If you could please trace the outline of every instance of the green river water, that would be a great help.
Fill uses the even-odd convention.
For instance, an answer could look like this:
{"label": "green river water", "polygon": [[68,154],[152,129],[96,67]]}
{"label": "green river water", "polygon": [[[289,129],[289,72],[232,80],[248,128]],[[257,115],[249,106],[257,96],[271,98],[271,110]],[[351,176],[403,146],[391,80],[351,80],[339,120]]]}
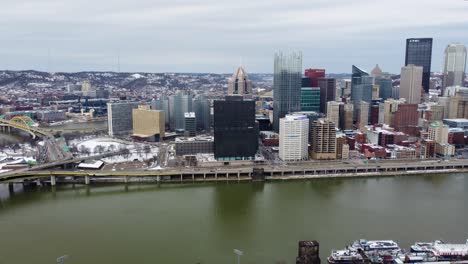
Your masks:
{"label": "green river water", "polygon": [[236,263],[233,248],[245,251],[240,263],[295,263],[298,240],[318,240],[323,264],[331,249],[339,249],[359,238],[395,240],[404,248],[417,241],[432,241],[438,239],[453,242],[464,243],[468,236],[468,174],[452,174],[448,175],[410,176],[358,179],[328,179],[266,183],[247,183],[176,185],[122,185],[74,186],[40,187],[24,190],[21,185],[14,185],[15,192],[10,194],[8,185],[0,185],[0,263],[19,263],[38,264],[55,263],[58,256],[66,254],[70,256],[65,263],[72,264],[110,263],[115,264],[142,263]]}

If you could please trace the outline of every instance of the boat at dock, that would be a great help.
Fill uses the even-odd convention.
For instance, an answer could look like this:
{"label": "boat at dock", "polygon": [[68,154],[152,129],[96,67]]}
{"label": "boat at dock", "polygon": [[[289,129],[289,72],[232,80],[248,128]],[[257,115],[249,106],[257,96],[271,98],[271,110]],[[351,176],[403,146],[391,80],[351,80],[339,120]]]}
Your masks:
{"label": "boat at dock", "polygon": [[431,263],[446,264],[444,263],[457,264],[468,264],[468,240],[463,244],[444,243],[443,241],[437,240],[433,242],[417,242],[410,247],[410,251],[406,252],[400,248],[396,242],[392,240],[369,240],[361,239],[356,241],[342,250],[333,250],[331,255],[328,258],[328,263],[333,264],[359,264],[363,263],[376,264],[393,264],[416,263],[422,263],[426,264]]}

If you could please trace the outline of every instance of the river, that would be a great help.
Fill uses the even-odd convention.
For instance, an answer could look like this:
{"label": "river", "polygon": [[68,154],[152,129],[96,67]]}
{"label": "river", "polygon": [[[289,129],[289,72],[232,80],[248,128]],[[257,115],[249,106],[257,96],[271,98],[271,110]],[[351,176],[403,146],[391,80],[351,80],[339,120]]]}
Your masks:
{"label": "river", "polygon": [[298,240],[318,240],[323,264],[332,248],[341,248],[358,238],[377,239],[393,239],[406,248],[414,242],[441,239],[452,242],[464,242],[468,237],[468,174],[451,174],[449,175],[411,176],[358,179],[328,179],[266,183],[236,183],[181,185],[130,185],[70,186],[44,187],[22,190],[20,185],[15,185],[15,193],[9,193],[7,185],[0,185],[0,263],[55,263],[56,257],[66,254],[71,257],[64,263],[69,264],[111,263],[115,264],[142,263],[235,263],[234,247],[245,251],[240,263],[295,263]]}

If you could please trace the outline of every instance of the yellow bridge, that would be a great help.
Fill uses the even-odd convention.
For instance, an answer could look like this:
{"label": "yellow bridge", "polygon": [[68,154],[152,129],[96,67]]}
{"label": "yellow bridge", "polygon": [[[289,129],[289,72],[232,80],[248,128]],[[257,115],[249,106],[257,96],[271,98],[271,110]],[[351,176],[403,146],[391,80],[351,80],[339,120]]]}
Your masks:
{"label": "yellow bridge", "polygon": [[13,128],[18,129],[24,131],[28,133],[34,138],[36,138],[36,136],[40,136],[48,138],[54,138],[54,136],[50,133],[49,132],[39,128],[33,126],[34,122],[30,117],[26,116],[18,116],[14,117],[10,120],[5,119],[0,116],[0,127],[5,128]]}

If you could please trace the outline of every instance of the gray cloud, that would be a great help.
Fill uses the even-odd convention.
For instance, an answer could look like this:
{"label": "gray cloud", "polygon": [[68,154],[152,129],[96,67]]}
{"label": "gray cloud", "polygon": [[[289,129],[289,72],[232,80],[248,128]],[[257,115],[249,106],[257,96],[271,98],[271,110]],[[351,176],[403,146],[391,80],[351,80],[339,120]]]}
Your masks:
{"label": "gray cloud", "polygon": [[116,70],[117,54],[121,57],[121,69],[125,71],[230,72],[242,61],[249,72],[272,72],[273,53],[277,50],[302,50],[304,57],[304,67],[324,67],[330,72],[349,72],[353,63],[369,70],[378,62],[384,70],[398,73],[404,59],[405,37],[434,37],[433,70],[440,70],[443,50],[446,44],[453,42],[468,43],[466,31],[468,27],[468,2],[461,0],[360,0],[356,1],[338,0],[256,0],[219,1],[213,0],[187,1],[146,0],[3,0],[0,12],[0,68],[47,70],[49,64],[52,71]]}

